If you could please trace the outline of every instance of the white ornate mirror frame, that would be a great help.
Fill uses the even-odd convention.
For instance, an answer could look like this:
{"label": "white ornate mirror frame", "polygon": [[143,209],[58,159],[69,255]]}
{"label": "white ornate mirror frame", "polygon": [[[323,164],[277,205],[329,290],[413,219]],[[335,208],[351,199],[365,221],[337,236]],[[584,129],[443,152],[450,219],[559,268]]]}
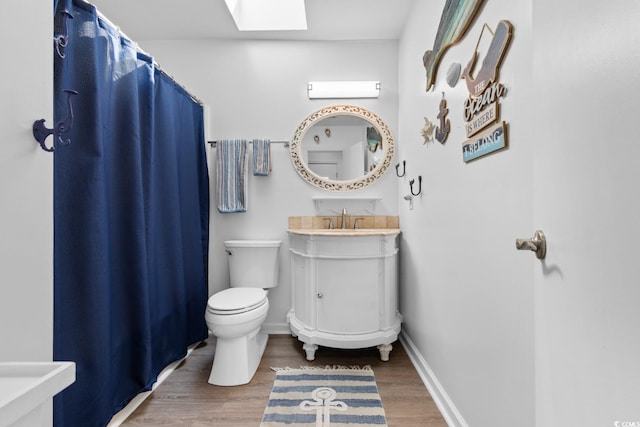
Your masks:
{"label": "white ornate mirror frame", "polygon": [[[395,143],[390,130],[384,121],[374,113],[364,108],[352,105],[335,105],[322,108],[312,113],[299,125],[294,134],[291,142],[290,151],[291,159],[294,167],[300,176],[306,181],[319,188],[331,191],[352,191],[366,187],[380,178],[387,170],[391,164],[395,153]],[[302,141],[307,131],[322,119],[337,115],[349,115],[361,118],[372,124],[381,136],[384,155],[381,161],[367,174],[359,178],[341,181],[324,178],[313,172],[305,162],[303,156]]]}

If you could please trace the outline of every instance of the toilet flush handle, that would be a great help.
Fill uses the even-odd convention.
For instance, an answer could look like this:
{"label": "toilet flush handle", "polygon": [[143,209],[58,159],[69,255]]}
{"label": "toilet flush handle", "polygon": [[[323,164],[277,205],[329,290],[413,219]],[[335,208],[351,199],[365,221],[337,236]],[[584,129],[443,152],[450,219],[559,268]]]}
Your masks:
{"label": "toilet flush handle", "polygon": [[233,252],[232,251],[227,249],[228,250],[224,250],[228,253],[227,254],[231,256],[232,254],[233,256]]}

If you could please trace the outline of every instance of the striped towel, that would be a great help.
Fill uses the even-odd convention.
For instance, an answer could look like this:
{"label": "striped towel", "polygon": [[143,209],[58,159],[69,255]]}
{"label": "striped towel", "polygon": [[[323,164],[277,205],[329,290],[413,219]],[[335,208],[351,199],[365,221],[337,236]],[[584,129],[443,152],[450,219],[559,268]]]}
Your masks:
{"label": "striped towel", "polygon": [[247,145],[247,141],[239,139],[229,140],[222,140],[217,142],[216,174],[217,180],[216,188],[217,194],[217,206],[220,213],[245,212],[247,209],[247,195],[248,191],[247,184],[248,180],[247,173],[248,168]]}
{"label": "striped towel", "polygon": [[253,147],[253,176],[268,176],[271,170],[270,141],[271,140],[265,139],[255,139],[252,141]]}

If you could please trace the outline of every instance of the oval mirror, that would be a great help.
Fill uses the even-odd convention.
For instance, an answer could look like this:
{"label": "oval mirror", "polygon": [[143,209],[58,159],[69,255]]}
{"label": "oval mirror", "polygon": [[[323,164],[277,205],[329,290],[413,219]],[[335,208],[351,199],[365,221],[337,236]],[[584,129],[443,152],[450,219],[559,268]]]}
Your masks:
{"label": "oval mirror", "polygon": [[367,109],[351,105],[336,105],[323,108],[309,115],[297,128],[291,142],[290,153],[293,166],[302,178],[316,187],[332,191],[349,191],[364,188],[379,179],[386,171],[392,162],[395,150],[395,144],[389,128],[381,118]]}

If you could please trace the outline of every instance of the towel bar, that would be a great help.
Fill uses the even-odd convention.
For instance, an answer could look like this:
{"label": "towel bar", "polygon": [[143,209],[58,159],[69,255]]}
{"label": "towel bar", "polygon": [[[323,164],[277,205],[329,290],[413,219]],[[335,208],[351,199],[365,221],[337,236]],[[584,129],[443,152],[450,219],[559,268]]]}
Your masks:
{"label": "towel bar", "polygon": [[[289,147],[290,141],[286,140],[273,140],[272,139],[271,144],[284,144],[284,147],[287,148]],[[208,141],[212,148],[215,148],[217,143],[217,141]],[[248,143],[252,143],[252,140],[248,140]]]}

